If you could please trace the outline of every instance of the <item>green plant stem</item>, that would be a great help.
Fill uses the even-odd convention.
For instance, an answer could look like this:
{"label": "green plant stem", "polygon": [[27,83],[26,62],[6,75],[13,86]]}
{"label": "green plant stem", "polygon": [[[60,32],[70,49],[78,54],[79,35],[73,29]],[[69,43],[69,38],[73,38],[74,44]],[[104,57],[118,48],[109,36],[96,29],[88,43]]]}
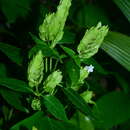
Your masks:
{"label": "green plant stem", "polygon": [[53,70],[56,70],[59,60],[56,60],[56,62]]}
{"label": "green plant stem", "polygon": [[52,58],[50,58],[50,72],[52,69]]}
{"label": "green plant stem", "polygon": [[48,58],[46,58],[45,61],[45,72],[49,71],[48,70]]}

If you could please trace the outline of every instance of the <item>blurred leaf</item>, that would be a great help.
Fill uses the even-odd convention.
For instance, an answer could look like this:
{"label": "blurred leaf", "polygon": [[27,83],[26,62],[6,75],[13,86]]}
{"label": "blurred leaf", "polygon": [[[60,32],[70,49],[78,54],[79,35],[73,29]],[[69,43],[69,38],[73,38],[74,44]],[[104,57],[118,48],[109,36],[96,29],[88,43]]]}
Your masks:
{"label": "blurred leaf", "polygon": [[115,3],[121,10],[126,17],[129,21],[130,23],[130,0],[113,0]]}
{"label": "blurred leaf", "polygon": [[21,92],[30,93],[31,91],[31,90],[27,84],[27,83],[21,80],[19,80],[11,78],[0,78],[0,85],[8,88],[12,90],[13,90]]}
{"label": "blurred leaf", "polygon": [[39,130],[70,130],[75,129],[73,130],[78,130],[75,126],[71,124],[66,122],[62,122],[60,121],[54,120],[48,117],[45,117],[42,112],[38,112],[36,113],[30,117],[25,119],[26,120],[23,120],[18,123],[12,127],[11,128],[10,130],[19,130],[21,125],[21,129],[29,128],[28,129],[28,130],[32,130],[33,125],[34,126]]}
{"label": "blurred leaf", "polygon": [[98,119],[101,122],[96,123],[95,125],[100,128],[112,128],[112,127],[117,125],[126,121],[130,118],[130,96],[122,92],[112,92],[102,97],[96,102],[96,106],[94,107],[93,111],[95,115]]}
{"label": "blurred leaf", "polygon": [[77,111],[70,120],[70,123],[74,124],[76,126],[81,130],[94,130],[94,126],[89,118],[83,114],[81,112]]}
{"label": "blurred leaf", "polygon": [[93,117],[92,111],[91,110],[87,103],[85,101],[77,92],[70,88],[65,88],[64,91],[65,94],[72,103],[73,104],[80,110],[82,110],[80,111],[84,113],[84,114],[88,116]]}
{"label": "blurred leaf", "polygon": [[21,52],[20,48],[15,47],[15,46],[0,42],[0,51],[1,51],[6,55],[14,62],[19,65],[23,64],[22,63],[22,59],[23,60],[20,54],[20,50]]}
{"label": "blurred leaf", "polygon": [[63,121],[67,121],[66,113],[65,112],[64,107],[56,97],[49,95],[45,96],[44,97],[44,102],[46,109],[47,107],[48,112],[49,112],[53,115],[58,119]]}
{"label": "blurred leaf", "polygon": [[0,77],[6,77],[7,74],[5,65],[1,63],[0,64]]}
{"label": "blurred leaf", "polygon": [[65,29],[64,34],[62,40],[59,41],[58,44],[73,44],[75,39],[75,34],[66,30]]}
{"label": "blurred leaf", "polygon": [[105,15],[105,11],[101,8],[98,7],[94,5],[88,4],[90,5],[86,5],[79,10],[74,16],[75,22],[82,27],[89,28],[95,25],[100,21],[101,23],[106,25],[110,25],[110,22],[106,14]]}
{"label": "blurred leaf", "polygon": [[119,63],[123,66],[129,71],[130,71],[130,37],[127,36],[116,32],[109,32],[104,41],[101,47],[101,48],[113,58]]}
{"label": "blurred leaf", "polygon": [[112,73],[115,77],[119,84],[121,86],[125,93],[128,93],[129,91],[129,85],[126,79],[118,73],[114,72],[115,73]]}
{"label": "blurred leaf", "polygon": [[71,85],[69,86],[73,86],[73,85],[77,84],[78,81],[80,76],[80,69],[78,65],[77,67],[77,65],[73,59],[69,59],[71,60],[67,61],[66,65],[65,68],[66,66],[66,71],[67,75],[71,82]]}
{"label": "blurred leaf", "polygon": [[17,109],[24,112],[28,112],[28,110],[23,106],[22,105],[21,99],[20,101],[21,95],[19,93],[11,91],[11,90],[4,89],[0,89],[0,92],[3,98],[11,105]]}
{"label": "blurred leaf", "polygon": [[8,23],[13,23],[15,22],[17,18],[22,17],[28,16],[26,15],[29,13],[31,4],[32,4],[33,0],[19,0],[21,1],[15,0],[0,0],[0,7],[2,10],[6,18]]}

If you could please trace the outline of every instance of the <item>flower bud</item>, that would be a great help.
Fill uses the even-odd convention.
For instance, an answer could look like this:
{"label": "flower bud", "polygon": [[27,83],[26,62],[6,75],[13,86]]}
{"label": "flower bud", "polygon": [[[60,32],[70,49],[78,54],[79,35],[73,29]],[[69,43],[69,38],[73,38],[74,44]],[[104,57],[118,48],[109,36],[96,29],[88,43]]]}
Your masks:
{"label": "flower bud", "polygon": [[81,96],[86,102],[91,104],[95,104],[95,102],[91,100],[93,96],[93,92],[91,91],[87,91],[89,90],[86,91],[81,94]]}
{"label": "flower bud", "polygon": [[42,51],[39,51],[33,58],[29,65],[28,70],[28,76],[29,86],[31,87],[38,86],[41,82],[43,78],[43,68],[44,70],[43,56]]}
{"label": "flower bud", "polygon": [[56,13],[48,14],[45,18],[43,22],[44,23],[40,25],[39,30],[39,35],[42,40],[48,41],[52,41],[52,45],[50,46],[54,47],[56,43],[62,39],[64,31],[63,33],[63,30],[65,23],[66,20],[68,15],[69,9],[71,5],[71,0],[61,0],[58,7],[57,6],[57,11]]}
{"label": "flower bud", "polygon": [[56,86],[60,84],[62,80],[62,75],[61,71],[57,70],[58,71],[55,71],[51,74],[48,76],[43,85],[44,85],[44,89],[46,93],[47,91],[49,94],[53,94],[54,91]]}
{"label": "flower bud", "polygon": [[41,110],[41,103],[39,99],[34,98],[32,101],[31,106],[33,110]]}
{"label": "flower bud", "polygon": [[100,46],[103,41],[105,36],[107,35],[108,31],[108,27],[106,26],[101,26],[101,25],[100,21],[96,27],[93,27],[86,31],[86,32],[82,40],[81,39],[79,46],[78,44],[77,50],[79,54],[80,57],[83,58],[89,58],[93,56],[95,54],[96,54]]}

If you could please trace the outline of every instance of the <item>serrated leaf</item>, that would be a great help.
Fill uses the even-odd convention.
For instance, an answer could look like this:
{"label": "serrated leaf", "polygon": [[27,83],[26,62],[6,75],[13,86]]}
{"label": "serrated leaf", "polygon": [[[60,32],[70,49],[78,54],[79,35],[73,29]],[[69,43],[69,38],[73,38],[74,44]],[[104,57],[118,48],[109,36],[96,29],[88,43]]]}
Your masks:
{"label": "serrated leaf", "polygon": [[7,102],[8,103],[12,106],[19,110],[24,112],[28,112],[28,111],[22,104],[21,99],[20,101],[21,96],[22,95],[17,92],[11,91],[12,90],[2,89],[4,88],[0,89],[0,92],[2,96]]}
{"label": "serrated leaf", "polygon": [[31,91],[29,87],[25,81],[24,83],[24,81],[11,78],[0,78],[0,85],[4,87],[6,87],[12,90],[26,93],[31,93]]}
{"label": "serrated leaf", "polygon": [[48,112],[49,112],[58,119],[60,120],[67,121],[67,117],[65,112],[64,107],[57,98],[51,95],[46,95],[48,96],[44,96],[44,102],[46,109],[47,107]]}
{"label": "serrated leaf", "polygon": [[90,108],[83,98],[76,92],[72,89],[70,88],[65,88],[64,91],[65,94],[72,103],[73,104],[82,112],[86,115],[92,117],[93,117],[93,116],[92,112]]}
{"label": "serrated leaf", "polygon": [[0,42],[0,51],[1,51],[6,55],[14,62],[19,65],[23,64],[22,63],[23,58],[22,57],[20,54],[21,51],[20,48],[15,47],[15,46]]}
{"label": "serrated leaf", "polygon": [[93,111],[95,115],[98,119],[99,122],[95,124],[97,126],[95,127],[102,128],[112,128],[113,126],[117,126],[117,125],[122,123],[126,121],[130,118],[130,96],[122,92],[112,92],[102,97],[96,102],[96,106],[93,109]]}
{"label": "serrated leaf", "polygon": [[115,3],[121,10],[126,17],[129,21],[130,23],[130,1],[128,0],[113,0]]}
{"label": "serrated leaf", "polygon": [[130,37],[127,36],[120,33],[114,32],[109,32],[102,45],[101,48],[113,58],[119,63],[123,66],[129,71],[130,71]]}

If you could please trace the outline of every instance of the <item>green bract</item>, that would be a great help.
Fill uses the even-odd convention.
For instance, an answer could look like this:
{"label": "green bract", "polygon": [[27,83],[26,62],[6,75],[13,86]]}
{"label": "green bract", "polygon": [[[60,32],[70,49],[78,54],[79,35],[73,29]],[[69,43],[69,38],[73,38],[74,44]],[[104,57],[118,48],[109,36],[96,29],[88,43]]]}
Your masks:
{"label": "green bract", "polygon": [[101,26],[101,25],[100,21],[96,27],[93,27],[86,31],[86,32],[83,38],[80,42],[80,43],[77,48],[77,50],[79,54],[80,58],[89,58],[95,54],[95,52],[96,54],[100,46],[103,41],[105,36],[107,35],[108,31],[108,27],[106,26]]}
{"label": "green bract", "polygon": [[61,71],[57,70],[58,71],[54,71],[52,74],[51,73],[45,81],[43,85],[44,85],[44,89],[46,93],[47,91],[49,94],[53,94],[54,91],[56,86],[60,84],[62,80],[62,75]]}
{"label": "green bract", "polygon": [[84,66],[84,69],[82,66],[80,70],[80,75],[79,84],[83,84],[85,79],[87,78],[89,73]]}
{"label": "green bract", "polygon": [[54,47],[55,46],[57,42],[61,40],[64,32],[63,31],[63,30],[65,23],[66,20],[68,15],[69,9],[71,5],[71,0],[61,0],[58,7],[57,6],[57,11],[56,13],[48,14],[45,18],[43,22],[44,23],[40,25],[39,30],[39,35],[42,40],[46,41],[50,41],[52,42],[51,47]]}
{"label": "green bract", "polygon": [[28,69],[28,76],[29,86],[31,87],[38,86],[41,82],[43,78],[43,68],[44,70],[43,56],[42,51],[39,51],[34,57],[30,63]]}
{"label": "green bract", "polygon": [[88,90],[84,92],[81,94],[81,95],[86,102],[91,104],[95,104],[95,102],[91,100],[93,96],[93,92],[92,91],[88,91]]}
{"label": "green bract", "polygon": [[81,67],[80,70],[80,77],[77,84],[78,85],[72,86],[71,87],[73,90],[78,91],[80,87],[80,86],[84,84],[84,80],[88,77],[89,73],[86,68],[87,67]]}
{"label": "green bract", "polygon": [[31,106],[33,110],[41,110],[41,103],[39,99],[34,98],[32,101],[32,102]]}

